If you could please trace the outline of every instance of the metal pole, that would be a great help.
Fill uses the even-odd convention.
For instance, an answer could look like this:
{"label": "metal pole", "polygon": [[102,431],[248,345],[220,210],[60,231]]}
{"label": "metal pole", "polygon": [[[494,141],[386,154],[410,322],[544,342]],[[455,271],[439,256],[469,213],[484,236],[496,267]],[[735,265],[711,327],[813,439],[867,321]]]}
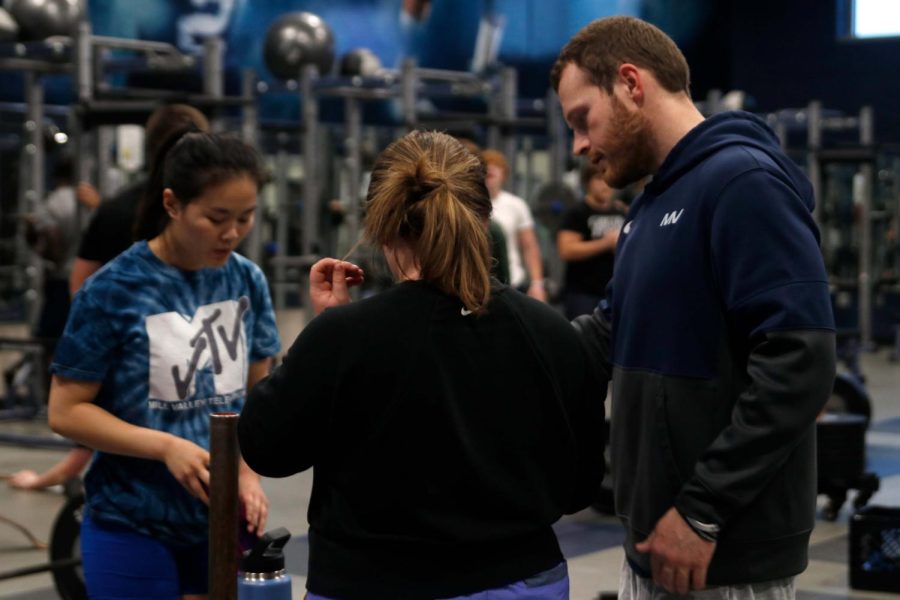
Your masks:
{"label": "metal pole", "polygon": [[[860,232],[859,263],[859,322],[862,348],[873,349],[872,313],[873,309],[872,302],[874,280],[872,272],[872,221],[871,216],[874,188],[875,166],[873,157],[872,161],[867,161],[861,164],[858,203],[860,213],[859,217],[861,228]],[[872,106],[865,106],[860,110],[859,125],[859,140],[861,145],[867,148],[872,148],[874,141],[874,120]]]}
{"label": "metal pole", "polygon": [[874,112],[872,106],[867,105],[861,108],[858,122],[859,128],[860,144],[867,147],[870,147],[874,145]]}
{"label": "metal pole", "polygon": [[255,147],[257,146],[259,134],[258,111],[256,100],[257,76],[254,70],[249,68],[242,71],[242,97],[244,101],[242,108],[242,136],[245,142]]}
{"label": "metal pole", "polygon": [[[824,200],[823,195],[821,169],[818,154],[822,146],[822,105],[820,101],[811,101],[806,110],[807,126],[807,169],[809,178],[812,184],[815,198],[814,219],[821,231],[823,225],[822,220],[822,204]],[[822,245],[826,245],[824,232],[821,232]]]}
{"label": "metal pole", "polygon": [[[242,73],[242,96],[244,100],[242,107],[242,136],[245,142],[254,147],[258,147],[258,112],[255,99],[257,80],[255,71],[251,69],[244,69]],[[255,263],[260,264],[262,253],[262,238],[260,216],[261,211],[257,210],[256,221],[245,242],[245,256]]]}
{"label": "metal pole", "polygon": [[487,128],[486,147],[501,150],[501,138],[499,120],[502,115],[500,95],[502,95],[502,90],[498,88],[496,81],[496,76],[490,82],[491,91],[487,99],[489,120],[489,124]]}
{"label": "metal pole", "polygon": [[[20,214],[33,213],[45,199],[45,160],[43,132],[43,112],[44,94],[42,78],[37,73],[27,71],[24,80],[27,111],[26,121],[24,125],[26,142],[22,161],[23,173],[24,193],[20,195]],[[21,257],[25,257],[27,288],[25,297],[27,321],[33,331],[39,318],[40,306],[43,300],[42,286],[44,274],[42,262],[38,256],[27,249],[24,244],[24,232],[16,239],[20,242]]]}
{"label": "metal pole", "polygon": [[93,75],[93,50],[91,38],[92,34],[91,24],[87,16],[86,2],[85,1],[81,20],[77,26],[76,53],[76,94],[79,102],[85,103],[90,102],[93,98],[94,79]]}
{"label": "metal pole", "polygon": [[873,281],[871,275],[872,255],[871,204],[873,169],[873,164],[862,164],[853,181],[854,202],[859,212],[860,231],[859,242],[858,269],[858,301],[860,341],[864,349],[872,349],[872,287]]}
{"label": "metal pole", "polygon": [[239,453],[237,435],[238,414],[231,412],[210,414],[210,475],[209,544],[209,597],[218,600],[236,600],[237,593],[239,516],[238,501],[238,475]]}
{"label": "metal pole", "polygon": [[545,105],[547,128],[547,135],[550,142],[550,180],[556,182],[562,181],[565,170],[568,142],[568,131],[563,118],[562,111],[557,94],[551,89],[547,94]]}
{"label": "metal pole", "polygon": [[177,47],[170,43],[145,40],[139,40],[129,39],[107,36],[94,35],[92,38],[92,46],[101,48],[121,49],[179,55],[180,53]]}
{"label": "metal pole", "polygon": [[[290,218],[290,204],[288,196],[288,178],[289,162],[286,148],[287,140],[287,134],[279,133],[275,167],[276,173],[276,241],[277,245],[276,257],[283,258],[287,255],[288,233]],[[277,311],[286,308],[286,267],[284,261],[278,260],[275,265],[274,306]]]}
{"label": "metal pole", "polygon": [[[900,224],[900,157],[895,157],[892,162],[891,170],[893,181],[892,187],[893,195],[891,206],[893,215],[892,222],[896,229]],[[895,274],[900,268],[900,244],[894,242],[890,249],[891,264]],[[900,360],[900,345],[897,345],[894,351],[896,355],[896,359]],[[900,328],[897,331],[897,342],[900,344]]]}
{"label": "metal pole", "polygon": [[509,189],[515,189],[517,177],[517,142],[516,133],[511,122],[516,116],[517,80],[517,72],[515,68],[507,67],[501,71],[500,101],[499,108],[500,117],[507,121],[500,129],[500,148],[510,165],[509,177],[506,183]]}
{"label": "metal pole", "polygon": [[318,143],[318,101],[314,89],[314,82],[318,75],[316,67],[308,64],[303,70],[301,81],[301,95],[303,99],[302,113],[305,132],[303,139],[303,157],[304,173],[303,196],[304,200],[303,215],[303,236],[302,245],[303,253],[308,255],[313,254],[318,233],[319,176]]}
{"label": "metal pole", "polygon": [[[463,83],[476,84],[480,82],[479,76],[469,72],[440,69],[426,68],[420,67],[416,69],[417,78],[423,79],[443,81],[457,83]],[[414,60],[409,58],[405,60]]]}
{"label": "metal pole", "polygon": [[26,160],[29,170],[25,194],[26,212],[32,212],[44,198],[45,192],[45,176],[43,122],[44,116],[43,109],[44,93],[41,76],[33,72],[25,72],[25,89],[27,108],[27,118],[25,125],[27,143],[25,148]]}
{"label": "metal pole", "polygon": [[362,175],[361,154],[362,132],[362,113],[359,101],[355,98],[345,98],[345,141],[346,155],[345,159],[347,176],[346,187],[347,192],[346,213],[348,217],[348,231],[351,243],[355,243],[359,236],[361,214],[360,189]]}
{"label": "metal pole", "polygon": [[416,72],[416,64],[414,59],[410,58],[403,59],[401,67],[401,104],[403,119],[403,124],[406,132],[412,131],[417,125],[417,109],[416,111],[418,79]]}
{"label": "metal pole", "polygon": [[525,157],[525,176],[518,181],[516,194],[528,201],[530,200],[528,190],[535,188],[534,159],[534,148],[533,139],[530,135],[523,137],[522,146],[523,153]]}
{"label": "metal pole", "polygon": [[[224,97],[224,41],[217,37],[209,37],[204,40],[203,49],[203,89],[205,94],[213,98],[220,99]],[[211,127],[212,131],[222,131],[224,127],[221,116],[221,106],[214,106],[212,110]]]}
{"label": "metal pole", "polygon": [[[318,158],[320,138],[318,131],[319,108],[318,99],[315,93],[314,84],[319,75],[315,65],[305,65],[301,73],[300,90],[302,101],[301,111],[303,128],[303,215],[302,230],[303,234],[302,245],[303,254],[309,257],[313,255],[318,238],[320,185],[319,180],[321,172]],[[304,300],[303,305],[308,318],[312,318],[311,305],[308,298],[308,272],[303,268],[300,282],[300,293]]]}
{"label": "metal pole", "polygon": [[109,198],[113,193],[113,189],[111,173],[113,166],[113,161],[112,152],[116,142],[116,131],[115,126],[108,125],[100,126],[96,129],[97,158],[98,182],[98,188],[101,198]]}

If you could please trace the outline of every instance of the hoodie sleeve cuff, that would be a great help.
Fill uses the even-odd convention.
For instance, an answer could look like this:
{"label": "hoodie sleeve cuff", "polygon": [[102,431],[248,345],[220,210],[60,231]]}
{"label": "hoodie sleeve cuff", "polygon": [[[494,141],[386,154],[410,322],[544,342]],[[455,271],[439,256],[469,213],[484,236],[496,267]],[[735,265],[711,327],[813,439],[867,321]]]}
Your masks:
{"label": "hoodie sleeve cuff", "polygon": [[674,502],[675,508],[693,530],[701,537],[710,541],[714,541],[724,523],[724,519],[718,514],[710,500],[710,493],[697,483],[689,482],[684,486]]}

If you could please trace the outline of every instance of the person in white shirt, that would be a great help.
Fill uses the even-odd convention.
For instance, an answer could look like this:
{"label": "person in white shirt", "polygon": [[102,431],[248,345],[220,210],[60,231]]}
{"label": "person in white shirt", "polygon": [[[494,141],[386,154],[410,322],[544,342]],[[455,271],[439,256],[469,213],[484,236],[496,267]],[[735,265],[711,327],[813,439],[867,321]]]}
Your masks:
{"label": "person in white shirt", "polygon": [[523,199],[502,189],[509,173],[509,166],[503,154],[493,149],[486,149],[481,153],[487,169],[485,183],[491,197],[493,209],[491,218],[502,227],[506,240],[510,277],[510,285],[538,300],[546,302],[547,298],[544,283],[542,257],[530,209]]}

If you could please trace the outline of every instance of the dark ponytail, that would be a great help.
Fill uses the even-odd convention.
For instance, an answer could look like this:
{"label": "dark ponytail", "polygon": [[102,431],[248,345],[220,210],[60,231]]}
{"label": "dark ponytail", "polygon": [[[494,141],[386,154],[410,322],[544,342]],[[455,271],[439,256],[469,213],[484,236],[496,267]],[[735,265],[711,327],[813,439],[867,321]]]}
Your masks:
{"label": "dark ponytail", "polygon": [[182,127],[171,131],[156,148],[155,152],[151,158],[149,177],[139,208],[134,226],[134,236],[136,240],[148,240],[157,236],[165,227],[169,219],[164,207],[162,199],[165,186],[163,174],[165,159],[169,152],[180,139],[189,132],[200,131],[195,126],[188,124]]}

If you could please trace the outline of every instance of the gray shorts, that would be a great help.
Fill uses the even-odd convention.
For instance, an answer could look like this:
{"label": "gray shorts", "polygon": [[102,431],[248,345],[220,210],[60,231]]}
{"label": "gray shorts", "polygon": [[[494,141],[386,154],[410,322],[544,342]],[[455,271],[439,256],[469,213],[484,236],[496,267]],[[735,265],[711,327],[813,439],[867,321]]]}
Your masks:
{"label": "gray shorts", "polygon": [[700,591],[694,591],[686,596],[671,594],[656,586],[651,578],[644,578],[637,575],[624,559],[619,585],[618,600],[659,600],[673,598],[691,598],[697,600],[793,600],[795,596],[794,578],[790,577],[761,583],[708,587]]}

